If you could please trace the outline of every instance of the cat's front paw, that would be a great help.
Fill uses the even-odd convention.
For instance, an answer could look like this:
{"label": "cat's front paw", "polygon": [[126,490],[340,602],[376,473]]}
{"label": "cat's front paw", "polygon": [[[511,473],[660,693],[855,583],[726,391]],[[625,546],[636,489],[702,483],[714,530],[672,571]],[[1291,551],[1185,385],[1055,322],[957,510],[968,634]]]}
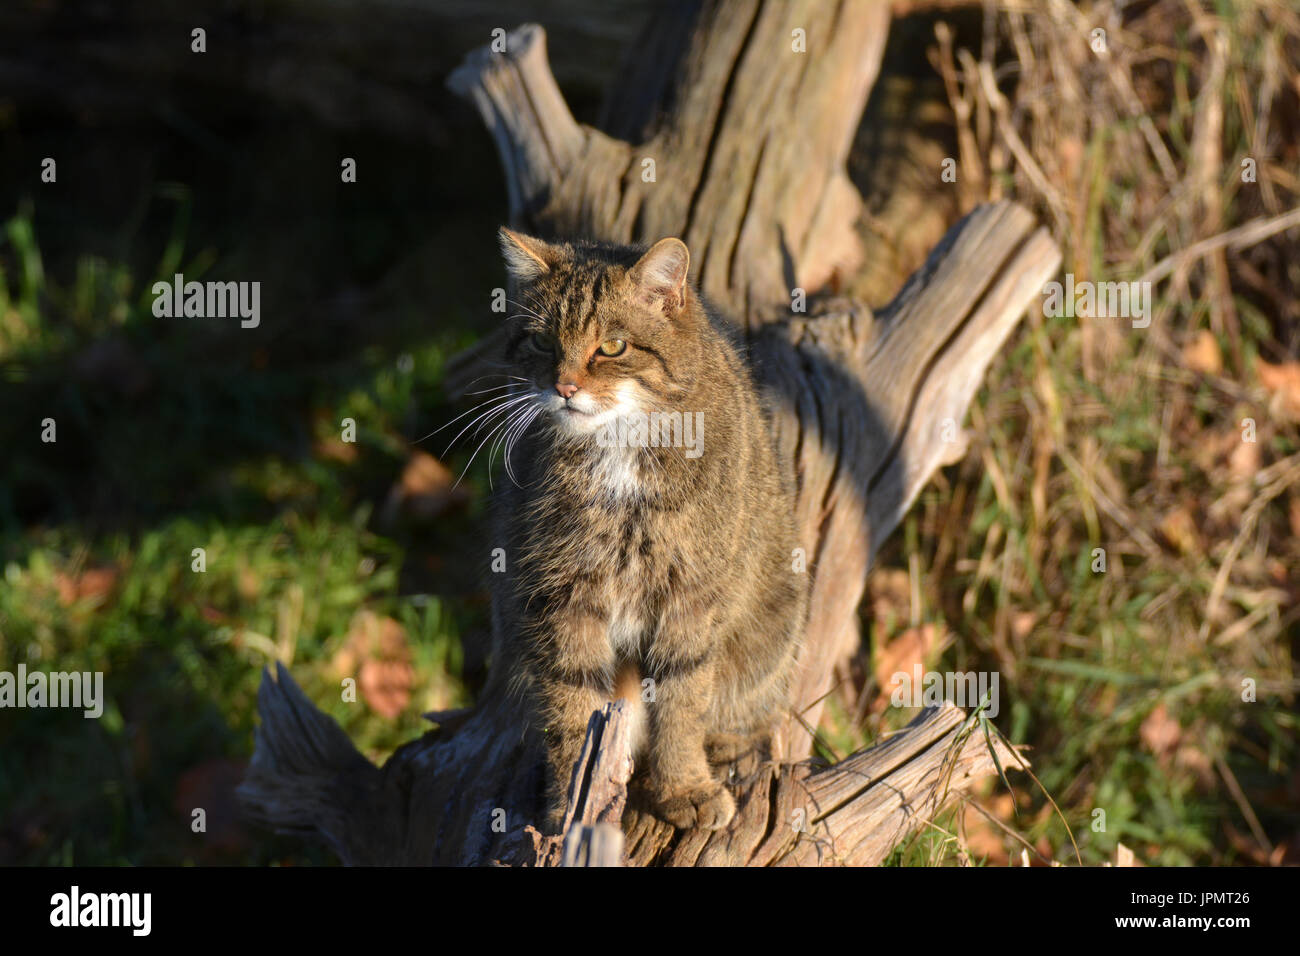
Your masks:
{"label": "cat's front paw", "polygon": [[705,786],[663,793],[655,798],[655,810],[660,817],[680,829],[698,827],[710,830],[724,829],[733,818],[736,809],[734,798],[721,784],[711,783]]}

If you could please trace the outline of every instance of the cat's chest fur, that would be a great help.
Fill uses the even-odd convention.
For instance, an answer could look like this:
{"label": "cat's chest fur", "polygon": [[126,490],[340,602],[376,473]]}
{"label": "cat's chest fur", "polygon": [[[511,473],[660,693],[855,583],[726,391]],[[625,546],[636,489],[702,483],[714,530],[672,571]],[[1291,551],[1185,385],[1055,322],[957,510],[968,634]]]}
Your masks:
{"label": "cat's chest fur", "polygon": [[600,449],[600,453],[592,455],[588,466],[589,476],[589,488],[599,495],[607,496],[615,501],[623,502],[645,493],[642,471],[646,466],[644,459],[646,450],[629,448]]}
{"label": "cat's chest fur", "polygon": [[[588,456],[555,464],[558,480],[547,484],[533,503],[535,519],[530,530],[536,576],[533,583],[556,595],[576,590],[596,590],[608,621],[609,644],[621,656],[634,657],[654,635],[661,604],[669,591],[682,583],[681,571],[689,550],[689,537],[683,537],[679,510],[665,505],[663,490],[654,479],[663,477],[656,465],[645,460],[649,449],[592,449]],[[562,553],[567,557],[562,562],[544,558]]]}

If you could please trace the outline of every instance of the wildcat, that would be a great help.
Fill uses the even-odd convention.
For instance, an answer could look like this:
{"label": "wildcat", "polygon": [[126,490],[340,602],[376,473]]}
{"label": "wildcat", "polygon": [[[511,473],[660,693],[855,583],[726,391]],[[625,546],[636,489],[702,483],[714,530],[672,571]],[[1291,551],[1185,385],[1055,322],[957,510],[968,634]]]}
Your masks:
{"label": "wildcat", "polygon": [[[680,239],[663,239],[648,250],[593,242],[549,243],[502,228],[500,238],[514,299],[504,358],[509,377],[494,408],[506,439],[509,480],[500,483],[494,502],[497,540],[507,544],[505,573],[493,574],[494,672],[505,676],[527,704],[548,748],[548,825],[557,827],[590,715],[615,696],[625,696],[632,707],[638,781],[656,814],[677,827],[723,828],[735,814],[734,798],[711,773],[710,760],[728,761],[761,737],[783,705],[807,602],[807,576],[794,570],[793,482],[780,470],[758,394],[730,330],[703,305],[687,280],[690,254]],[[687,444],[673,428],[679,420],[695,426]]]}

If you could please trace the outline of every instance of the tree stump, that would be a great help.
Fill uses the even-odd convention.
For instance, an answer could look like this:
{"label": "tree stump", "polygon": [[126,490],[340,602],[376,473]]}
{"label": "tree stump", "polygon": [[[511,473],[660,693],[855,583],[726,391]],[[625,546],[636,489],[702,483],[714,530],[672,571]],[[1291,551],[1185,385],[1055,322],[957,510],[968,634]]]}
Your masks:
{"label": "tree stump", "polygon": [[[512,224],[544,236],[584,235],[626,243],[679,235],[691,249],[694,278],[707,300],[746,329],[755,373],[772,398],[777,446],[797,478],[797,523],[813,580],[811,610],[787,717],[774,730],[771,760],[749,755],[729,768],[738,813],[726,831],[679,831],[626,803],[631,762],[620,704],[593,715],[586,746],[575,770],[564,838],[539,834],[542,757],[538,742],[492,682],[477,706],[403,747],[380,769],[360,756],[335,722],[310,704],[282,666],[264,677],[258,700],[263,722],[241,796],[252,818],[279,830],[314,834],[353,864],[486,864],[778,865],[874,864],[974,781],[1024,759],[972,730],[972,721],[951,704],[925,710],[903,731],[830,767],[809,759],[823,700],[859,642],[858,609],[873,556],[937,468],[960,457],[965,447],[958,427],[992,358],[1060,262],[1059,250],[1026,210],[1008,202],[979,207],[953,228],[892,302],[875,314],[860,303],[832,297],[809,298],[806,313],[791,308],[855,266],[863,254],[854,228],[861,202],[844,172],[847,152],[878,69],[888,26],[888,4],[712,0],[667,6],[652,18],[621,88],[610,93],[607,126],[642,141],[636,146],[575,122],[551,76],[541,27],[526,25],[508,35],[505,53],[475,50],[449,79],[449,87],[474,103],[495,139],[504,166]],[[499,343],[490,336],[455,363],[448,388],[467,382]]]}

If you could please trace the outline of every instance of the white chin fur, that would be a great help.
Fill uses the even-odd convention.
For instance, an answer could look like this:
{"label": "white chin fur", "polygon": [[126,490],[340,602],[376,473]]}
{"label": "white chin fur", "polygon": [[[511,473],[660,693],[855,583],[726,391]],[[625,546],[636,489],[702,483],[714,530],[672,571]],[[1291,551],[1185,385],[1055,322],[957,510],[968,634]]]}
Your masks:
{"label": "white chin fur", "polygon": [[[571,404],[580,409],[578,414],[566,410],[565,403],[556,393],[540,397],[547,410],[547,417],[559,434],[577,440],[588,439],[604,426],[620,417],[641,411],[641,405],[632,394],[633,387],[625,383],[616,390],[614,404],[601,410],[590,397],[579,394]],[[589,461],[591,483],[616,499],[632,496],[640,489],[638,460],[639,448],[601,447],[593,441]]]}
{"label": "white chin fur", "polygon": [[577,437],[591,434],[617,418],[640,410],[640,405],[630,393],[631,389],[626,383],[616,388],[614,404],[602,409],[590,396],[578,393],[567,407],[576,409],[576,413],[567,409],[564,399],[553,393],[542,396],[541,400],[553,425],[560,433]]}

